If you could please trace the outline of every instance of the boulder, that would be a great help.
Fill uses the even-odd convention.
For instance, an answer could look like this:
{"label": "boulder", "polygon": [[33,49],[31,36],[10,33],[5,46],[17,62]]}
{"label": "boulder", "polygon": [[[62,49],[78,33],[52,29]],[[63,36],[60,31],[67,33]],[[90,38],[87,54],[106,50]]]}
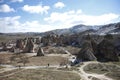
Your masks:
{"label": "boulder", "polygon": [[40,46],[37,53],[37,56],[44,56],[44,52],[42,48]]}

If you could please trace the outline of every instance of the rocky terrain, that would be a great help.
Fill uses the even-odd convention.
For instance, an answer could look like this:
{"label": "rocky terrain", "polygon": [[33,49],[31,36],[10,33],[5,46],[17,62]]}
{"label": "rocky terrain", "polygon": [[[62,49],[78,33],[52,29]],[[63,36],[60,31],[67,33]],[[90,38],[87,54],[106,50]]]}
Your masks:
{"label": "rocky terrain", "polygon": [[[120,37],[119,31],[120,33],[119,27],[120,29],[120,23],[115,23],[111,24],[98,26],[94,26],[78,25],[68,29],[55,30],[43,33],[9,33],[11,34],[5,33],[1,33],[0,36],[0,65],[1,63],[0,70],[0,80],[12,80],[15,78],[19,80],[19,79],[26,80],[35,80],[39,78],[42,80],[46,79],[47,80],[119,80],[120,78],[120,60],[119,62],[120,56]],[[61,78],[60,76],[64,76],[62,75],[65,74],[66,78],[64,77]],[[58,73],[59,77],[56,77],[53,75],[57,75]],[[32,74],[28,74],[29,71]],[[24,76],[23,73],[27,73]],[[52,73],[48,74],[47,72]],[[67,76],[71,76],[70,78]],[[47,76],[47,78],[44,77]]]}

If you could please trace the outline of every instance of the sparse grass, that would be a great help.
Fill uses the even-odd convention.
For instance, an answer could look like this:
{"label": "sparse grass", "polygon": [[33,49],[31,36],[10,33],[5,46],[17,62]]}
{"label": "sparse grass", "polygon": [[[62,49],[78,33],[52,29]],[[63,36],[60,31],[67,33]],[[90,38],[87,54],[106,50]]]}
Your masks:
{"label": "sparse grass", "polygon": [[[43,47],[44,51],[48,54],[66,54],[65,50],[64,52],[60,47],[56,47],[46,46],[48,47]],[[77,54],[80,50],[80,48],[71,46],[62,47],[61,45],[61,47],[68,51],[72,54]]]}
{"label": "sparse grass", "polygon": [[[67,63],[67,58],[59,56],[42,56],[40,57],[34,56],[29,58],[29,63],[26,64],[26,66],[33,66],[31,65],[35,66],[33,65],[40,66],[47,66],[49,62],[50,65],[60,65],[60,63]],[[6,64],[10,64],[15,65],[11,63],[10,58],[11,57],[15,54],[13,53],[6,52],[4,53],[1,52],[0,54],[0,58],[3,58],[5,60],[3,62]]]}
{"label": "sparse grass", "polygon": [[120,69],[119,71],[111,72],[107,73],[106,76],[113,78],[115,80],[120,80]]}
{"label": "sparse grass", "polygon": [[17,39],[23,39],[27,37],[36,37],[36,36],[24,34],[3,34],[5,35],[0,35],[0,43],[3,42],[7,42],[11,40],[13,40],[13,41]]}
{"label": "sparse grass", "polygon": [[45,70],[35,69],[36,70],[28,69],[30,70],[25,70],[16,74],[13,75],[9,77],[2,79],[4,78],[0,78],[0,80],[80,80],[80,76],[77,74],[72,72],[60,71],[55,71],[51,70],[47,69],[49,70]]}
{"label": "sparse grass", "polygon": [[110,66],[106,67],[110,69],[110,72],[107,73],[106,76],[113,78],[115,80],[120,80],[120,62],[111,62],[108,64],[112,66]]}
{"label": "sparse grass", "polygon": [[112,62],[112,63],[117,65],[120,66],[120,61],[118,62]]}
{"label": "sparse grass", "polygon": [[15,69],[13,70],[7,71],[0,73],[0,80],[1,80],[1,77],[6,78],[2,76],[4,76],[18,71],[23,70],[21,69]]}
{"label": "sparse grass", "polygon": [[0,70],[1,69],[6,67],[0,66]]}
{"label": "sparse grass", "polygon": [[80,50],[80,48],[70,46],[66,46],[66,47],[63,48],[67,50],[72,54],[77,54]]}
{"label": "sparse grass", "polygon": [[14,54],[13,53],[7,52],[4,53],[0,52],[0,59],[4,59],[2,61],[2,63],[6,64],[10,63],[10,59],[9,61],[10,57]]}
{"label": "sparse grass", "polygon": [[97,63],[98,64],[90,64],[83,69],[88,73],[95,73],[102,74],[108,71],[105,67],[104,69],[104,66],[101,64]]}
{"label": "sparse grass", "polygon": [[43,47],[43,48],[45,52],[45,53],[50,54],[67,54],[61,49],[59,48],[61,47],[56,47],[46,46],[48,47]]}
{"label": "sparse grass", "polygon": [[39,57],[35,56],[36,57],[32,57],[29,59],[29,63],[26,65],[34,65],[47,66],[48,62],[50,65],[60,65],[61,62],[66,62],[68,60],[66,58],[59,56],[43,56]]}
{"label": "sparse grass", "polygon": [[109,72],[115,72],[120,71],[120,67],[117,66],[113,64],[105,63],[100,63],[96,64],[90,64],[84,68],[85,71],[89,73],[96,73],[101,74]]}
{"label": "sparse grass", "polygon": [[[120,78],[120,67],[117,65],[110,62],[106,63],[102,63],[94,64],[90,64],[83,69],[88,73],[93,73],[102,74],[106,73],[106,76],[113,78],[115,80],[119,80]],[[95,80],[97,79],[92,79]],[[119,62],[118,61],[118,63],[119,63]]]}

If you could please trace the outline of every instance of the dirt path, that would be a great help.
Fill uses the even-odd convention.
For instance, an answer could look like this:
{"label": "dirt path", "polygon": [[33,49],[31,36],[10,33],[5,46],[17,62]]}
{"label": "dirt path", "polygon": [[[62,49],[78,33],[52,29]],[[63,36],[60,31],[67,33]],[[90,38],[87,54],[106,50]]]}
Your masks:
{"label": "dirt path", "polygon": [[[91,74],[87,73],[84,71],[84,67],[92,63],[99,63],[97,62],[84,62],[84,64],[80,67],[78,72],[74,71],[75,72],[79,74],[82,79],[80,80],[92,80],[93,77],[98,79],[101,80],[114,80],[108,77],[104,75],[106,74],[97,74],[93,73]],[[60,49],[62,49],[64,51],[68,54],[68,57],[70,57],[71,53],[63,48],[61,46]]]}
{"label": "dirt path", "polygon": [[44,56],[59,56],[67,58],[70,58],[71,54],[70,52],[61,47],[59,48],[64,51],[66,54],[47,54]]}
{"label": "dirt path", "polygon": [[[1,71],[0,74],[4,73],[5,72],[11,71],[17,69],[21,69],[16,71],[15,71],[5,75],[1,76],[0,77],[1,78],[5,77],[9,77],[19,72],[29,69],[42,69],[46,70],[50,68],[54,68],[50,70],[55,71],[69,72],[73,72],[74,71],[69,71],[57,70],[57,68],[62,68],[58,65],[54,65],[48,66],[29,66],[19,67],[21,68],[10,65],[2,65],[7,68],[3,68],[5,69]],[[64,67],[63,65],[62,67]]]}
{"label": "dirt path", "polygon": [[16,69],[18,68],[11,65],[0,65],[6,68],[4,68],[0,69],[0,73],[2,73]]}
{"label": "dirt path", "polygon": [[100,63],[98,62],[84,62],[84,63],[79,69],[78,73],[81,77],[82,79],[80,80],[93,80],[91,79],[96,78],[100,80],[114,80],[110,78],[106,76],[104,75],[106,74],[98,74],[94,73],[90,74],[85,72],[84,69],[84,67],[92,63]]}
{"label": "dirt path", "polygon": [[[16,71],[12,73],[7,74],[3,76],[0,76],[0,78],[3,77],[8,77],[13,75],[26,69],[21,69],[23,70]],[[13,70],[12,68],[11,70]],[[9,71],[10,71],[10,70],[9,69]]]}
{"label": "dirt path", "polygon": [[[84,62],[83,65],[82,64],[80,68],[79,66],[79,71],[70,71],[68,72],[73,72],[79,74],[81,78],[81,80],[93,80],[91,79],[96,78],[100,80],[114,80],[108,77],[104,75],[106,74],[99,74],[95,73],[89,74],[91,73],[87,73],[84,71],[84,67],[90,64],[94,64],[93,63],[95,64],[100,62]],[[58,65],[52,65],[50,66],[29,66],[21,67],[22,70],[11,73],[3,76],[0,76],[1,77],[7,77],[15,74],[16,73],[17,73],[23,70],[30,69],[36,69],[41,68],[42,69],[53,68],[57,68],[52,70],[55,71],[60,71],[62,70],[58,70],[56,69],[61,67]],[[11,65],[7,66],[5,65],[6,68],[3,69],[5,70],[0,72],[0,73],[4,73],[4,72],[11,71],[15,69],[18,69],[18,67],[15,67]]]}
{"label": "dirt path", "polygon": [[71,53],[67,50],[66,50],[62,47],[59,48],[69,55],[71,55]]}

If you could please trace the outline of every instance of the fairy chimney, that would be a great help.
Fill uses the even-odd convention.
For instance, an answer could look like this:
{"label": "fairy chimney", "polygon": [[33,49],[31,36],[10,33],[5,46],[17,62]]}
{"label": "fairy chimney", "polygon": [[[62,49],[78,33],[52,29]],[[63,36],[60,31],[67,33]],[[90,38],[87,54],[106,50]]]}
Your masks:
{"label": "fairy chimney", "polygon": [[28,38],[26,42],[26,44],[23,52],[27,52],[30,53],[34,52],[34,44],[31,38]]}
{"label": "fairy chimney", "polygon": [[113,42],[113,38],[112,35],[109,34],[105,36],[103,41],[99,43],[98,48],[98,53],[103,57],[100,59],[104,59],[108,61],[119,61],[119,59],[116,52],[115,51],[115,46]]}
{"label": "fairy chimney", "polygon": [[44,52],[42,48],[40,46],[39,49],[37,53],[37,56],[44,56]]}

